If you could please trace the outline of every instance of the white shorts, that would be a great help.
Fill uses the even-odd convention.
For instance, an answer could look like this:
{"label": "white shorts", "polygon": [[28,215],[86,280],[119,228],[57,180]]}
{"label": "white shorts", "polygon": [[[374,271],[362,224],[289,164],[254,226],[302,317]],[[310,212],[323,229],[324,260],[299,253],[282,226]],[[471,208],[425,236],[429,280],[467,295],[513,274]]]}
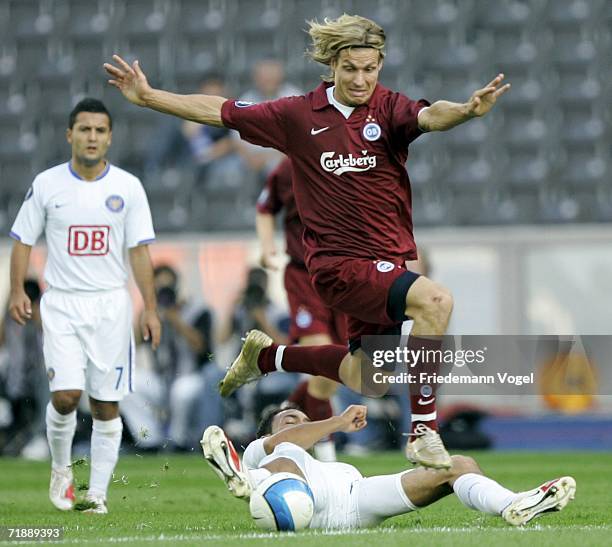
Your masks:
{"label": "white shorts", "polygon": [[43,351],[51,391],[74,390],[86,391],[92,398],[102,401],[120,401],[125,395],[133,390],[134,380],[134,344],[132,328],[132,308],[129,294],[126,288],[89,293],[83,292],[70,292],[49,288],[41,298],[41,314],[43,326]]}

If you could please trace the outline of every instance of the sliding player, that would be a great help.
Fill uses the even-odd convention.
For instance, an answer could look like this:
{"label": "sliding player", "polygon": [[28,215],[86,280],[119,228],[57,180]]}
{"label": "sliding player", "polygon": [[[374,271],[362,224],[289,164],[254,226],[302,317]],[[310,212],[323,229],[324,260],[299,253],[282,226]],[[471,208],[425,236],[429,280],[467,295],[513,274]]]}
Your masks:
{"label": "sliding player", "polygon": [[304,413],[295,409],[272,408],[264,416],[258,429],[258,438],[247,446],[242,462],[221,428],[212,425],[205,431],[201,444],[207,461],[218,476],[223,479],[233,495],[248,500],[251,492],[261,482],[275,473],[288,472],[302,477],[308,484],[314,496],[314,515],[309,527],[315,528],[347,530],[378,525],[388,518],[421,509],[454,492],[464,506],[485,513],[501,517],[510,524],[521,525],[546,512],[562,510],[575,496],[576,484],[572,477],[566,476],[546,482],[533,490],[514,492],[485,476],[474,459],[470,457],[453,455],[451,469],[435,470],[421,467],[387,475],[365,477],[352,465],[336,462],[319,462],[306,451],[320,439],[336,431],[350,433],[363,429],[367,424],[365,406],[351,405],[341,415],[322,421],[310,421]]}

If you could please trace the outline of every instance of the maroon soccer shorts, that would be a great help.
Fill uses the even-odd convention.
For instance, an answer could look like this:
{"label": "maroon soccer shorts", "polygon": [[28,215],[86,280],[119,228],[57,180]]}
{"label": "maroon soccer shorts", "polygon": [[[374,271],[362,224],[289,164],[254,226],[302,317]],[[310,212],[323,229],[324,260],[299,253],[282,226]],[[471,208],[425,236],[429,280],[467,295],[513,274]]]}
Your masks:
{"label": "maroon soccer shorts", "polygon": [[346,319],[344,314],[339,311],[335,311],[326,305],[317,294],[312,286],[309,273],[305,266],[290,261],[285,270],[284,281],[289,303],[291,320],[289,334],[291,340],[296,343],[301,337],[310,335],[321,334],[328,334],[334,344],[347,344]]}
{"label": "maroon soccer shorts", "polygon": [[320,256],[312,259],[310,265],[313,285],[323,301],[335,310],[343,311],[348,317],[348,336],[352,352],[359,347],[361,336],[391,333],[395,332],[405,319],[405,298],[410,287],[419,275],[406,269],[405,264],[382,260],[376,260],[331,256]]}

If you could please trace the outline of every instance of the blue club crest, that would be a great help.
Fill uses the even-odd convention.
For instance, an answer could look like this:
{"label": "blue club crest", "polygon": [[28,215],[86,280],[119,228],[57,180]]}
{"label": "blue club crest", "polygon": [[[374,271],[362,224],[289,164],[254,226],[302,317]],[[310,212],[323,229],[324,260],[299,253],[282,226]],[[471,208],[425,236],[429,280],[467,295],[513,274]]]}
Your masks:
{"label": "blue club crest", "polygon": [[107,198],[105,203],[107,208],[112,212],[118,213],[123,210],[125,204],[124,200],[121,196],[117,195],[112,195]]}

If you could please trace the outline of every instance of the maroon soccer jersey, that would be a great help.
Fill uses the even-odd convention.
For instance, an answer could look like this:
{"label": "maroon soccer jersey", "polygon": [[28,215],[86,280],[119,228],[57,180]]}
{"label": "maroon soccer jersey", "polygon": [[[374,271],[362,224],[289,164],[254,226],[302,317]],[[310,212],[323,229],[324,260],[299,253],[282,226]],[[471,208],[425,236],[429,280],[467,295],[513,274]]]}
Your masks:
{"label": "maroon soccer jersey", "polygon": [[229,100],[222,106],[222,119],[225,126],[238,130],[242,138],[252,143],[278,149],[291,158],[293,169],[293,187],[299,214],[305,227],[304,240],[307,263],[314,256],[320,254],[401,261],[418,257],[412,231],[410,182],[405,168],[409,143],[421,134],[417,120],[418,111],[429,104],[425,101],[414,101],[401,94],[393,92],[378,84],[368,104],[356,107],[347,120],[328,100],[324,83],[304,96],[283,98],[258,104]]}
{"label": "maroon soccer jersey", "polygon": [[287,254],[297,263],[304,264],[304,250],[302,240],[304,228],[299,216],[292,188],[292,169],[290,160],[286,157],[272,172],[267,179],[266,184],[257,201],[257,210],[261,213],[275,215],[283,209],[285,210],[284,227]]}

